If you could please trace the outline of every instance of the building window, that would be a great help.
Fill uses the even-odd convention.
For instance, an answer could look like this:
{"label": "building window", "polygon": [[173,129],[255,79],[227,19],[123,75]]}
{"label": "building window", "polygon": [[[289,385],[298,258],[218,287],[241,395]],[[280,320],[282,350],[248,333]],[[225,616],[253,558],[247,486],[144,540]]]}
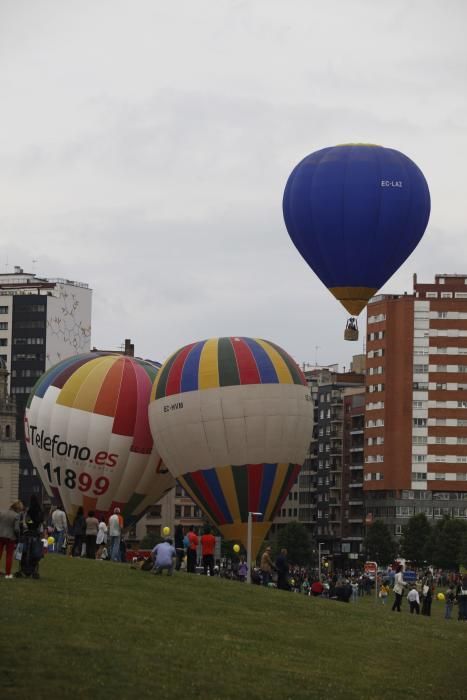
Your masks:
{"label": "building window", "polygon": [[436,436],[436,444],[446,444],[446,437],[440,436]]}
{"label": "building window", "polygon": [[427,473],[425,472],[412,472],[412,480],[415,481],[426,481],[427,479]]}
{"label": "building window", "polygon": [[181,519],[181,505],[175,505],[175,518],[179,519],[180,517]]}
{"label": "building window", "polygon": [[7,346],[8,344],[8,342],[6,338],[0,338],[0,346]]}
{"label": "building window", "polygon": [[149,517],[154,518],[160,518],[161,516],[161,512],[162,506],[158,504],[159,505],[154,505],[150,508],[149,513]]}
{"label": "building window", "polygon": [[424,373],[428,373],[428,365],[426,364],[414,364],[413,368],[413,372],[417,374]]}
{"label": "building window", "polygon": [[0,314],[8,314],[9,310],[9,307],[7,306],[0,306]]}
{"label": "building window", "polygon": [[191,518],[191,506],[189,506],[185,505],[184,507],[183,505],[183,517],[186,518]]}
{"label": "building window", "polygon": [[427,425],[427,419],[425,418],[414,418],[413,421],[413,426],[416,427],[426,427]]}
{"label": "building window", "polygon": [[6,425],[5,428],[5,436],[6,438],[10,438],[11,436],[11,429],[10,425]]}

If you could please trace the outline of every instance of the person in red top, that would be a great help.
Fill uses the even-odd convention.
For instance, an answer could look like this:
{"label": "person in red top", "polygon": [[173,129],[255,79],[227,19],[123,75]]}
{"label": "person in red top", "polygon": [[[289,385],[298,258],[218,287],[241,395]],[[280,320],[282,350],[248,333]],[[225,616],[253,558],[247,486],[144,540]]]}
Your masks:
{"label": "person in red top", "polygon": [[201,538],[202,552],[202,558],[204,570],[204,574],[207,575],[208,569],[209,567],[209,573],[212,577],[214,574],[214,552],[216,541],[215,537],[212,534],[209,527],[207,526],[204,533]]}
{"label": "person in red top", "polygon": [[188,532],[186,536],[188,541],[187,554],[187,573],[196,573],[197,554],[198,538],[193,526],[190,526]]}

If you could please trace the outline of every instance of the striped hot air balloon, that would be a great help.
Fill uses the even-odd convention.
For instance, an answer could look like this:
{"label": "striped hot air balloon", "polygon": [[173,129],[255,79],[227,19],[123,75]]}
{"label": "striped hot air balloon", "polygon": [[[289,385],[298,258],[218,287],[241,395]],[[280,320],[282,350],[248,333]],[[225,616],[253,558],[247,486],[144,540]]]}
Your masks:
{"label": "striped hot air balloon", "polygon": [[71,521],[79,506],[104,515],[119,506],[127,526],[133,522],[174,485],[174,481],[159,456],[150,432],[147,413],[151,389],[159,368],[160,364],[121,355],[90,353],[68,358],[53,367],[41,376],[30,395],[25,414],[25,438],[32,462],[38,471],[48,493],[60,499]]}
{"label": "striped hot air balloon", "polygon": [[181,348],[164,363],[154,382],[149,410],[149,420],[153,435],[165,464],[226,539],[241,541],[246,547],[248,511],[263,513],[253,524],[253,556],[257,551],[276,514],[296,479],[304,460],[311,437],[312,421],[311,395],[304,376],[296,364],[284,350],[269,341],[242,337],[224,337],[200,341]]}

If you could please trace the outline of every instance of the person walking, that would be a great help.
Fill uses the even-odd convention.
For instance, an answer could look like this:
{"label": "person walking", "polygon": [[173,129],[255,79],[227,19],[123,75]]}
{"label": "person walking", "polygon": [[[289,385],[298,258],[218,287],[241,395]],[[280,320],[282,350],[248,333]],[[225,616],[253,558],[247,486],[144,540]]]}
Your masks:
{"label": "person walking", "polygon": [[99,522],[95,515],[94,511],[89,511],[88,516],[85,521],[86,525],[85,535],[86,547],[86,558],[92,559],[96,559],[96,545],[97,537],[99,526]]}
{"label": "person walking", "polygon": [[418,616],[420,612],[420,603],[419,594],[415,586],[412,587],[407,596],[407,601],[409,602],[410,612],[412,614],[415,612]]}
{"label": "person walking", "polygon": [[188,544],[187,551],[187,573],[196,573],[197,555],[198,537],[195,531],[194,526],[190,526],[187,535],[186,534]]}
{"label": "person walking", "polygon": [[5,579],[12,579],[13,575],[11,573],[14,550],[20,534],[20,515],[24,508],[22,502],[18,500],[11,504],[10,508],[4,511],[0,511],[0,562],[2,558],[4,548],[6,557],[5,570]]}
{"label": "person walking", "polygon": [[53,512],[52,517],[52,524],[54,529],[55,549],[55,553],[65,555],[66,553],[67,518],[65,512],[60,504]]}
{"label": "person walking", "polygon": [[403,569],[402,565],[398,565],[396,571],[394,582],[394,587],[395,599],[392,607],[392,611],[396,611],[401,612],[401,607],[402,597],[404,589],[407,584],[403,581]]}
{"label": "person walking", "polygon": [[114,510],[113,515],[109,518],[108,533],[110,540],[110,557],[112,561],[119,562],[121,561],[120,547],[120,543],[123,526],[123,519],[120,513],[120,508],[116,507]]}
{"label": "person walking", "polygon": [[271,557],[272,551],[271,547],[267,546],[263,553],[261,557],[260,563],[260,567],[262,578],[262,583],[264,586],[268,586],[272,579],[272,573],[275,568]]}
{"label": "person walking", "polygon": [[180,570],[182,562],[185,556],[184,538],[184,534],[182,525],[178,524],[175,528],[174,537],[175,543],[176,556],[177,556],[175,569],[178,571]]}
{"label": "person walking", "polygon": [[204,575],[207,575],[209,570],[209,575],[212,576],[214,575],[214,552],[215,548],[216,540],[209,526],[206,526],[204,534],[201,536],[202,558],[204,573]]}
{"label": "person walking", "polygon": [[85,540],[86,530],[86,520],[84,515],[84,511],[82,506],[80,506],[77,511],[73,524],[73,531],[74,541],[72,551],[72,557],[80,557],[82,552],[82,547]]}

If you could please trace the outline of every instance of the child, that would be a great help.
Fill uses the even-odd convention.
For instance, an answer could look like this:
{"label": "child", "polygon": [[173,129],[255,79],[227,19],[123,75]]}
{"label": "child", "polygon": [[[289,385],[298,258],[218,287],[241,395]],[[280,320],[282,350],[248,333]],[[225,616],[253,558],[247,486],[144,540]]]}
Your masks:
{"label": "child", "polygon": [[389,591],[389,587],[386,583],[382,583],[380,589],[379,596],[383,605],[385,605],[388,597]]}
{"label": "child", "polygon": [[456,596],[455,592],[455,588],[453,584],[451,584],[445,594],[445,619],[452,619],[452,611]]}
{"label": "child", "polygon": [[407,600],[409,603],[410,609],[410,613],[416,612],[417,616],[420,612],[420,601],[419,594],[417,590],[415,585],[413,585],[407,596]]}

